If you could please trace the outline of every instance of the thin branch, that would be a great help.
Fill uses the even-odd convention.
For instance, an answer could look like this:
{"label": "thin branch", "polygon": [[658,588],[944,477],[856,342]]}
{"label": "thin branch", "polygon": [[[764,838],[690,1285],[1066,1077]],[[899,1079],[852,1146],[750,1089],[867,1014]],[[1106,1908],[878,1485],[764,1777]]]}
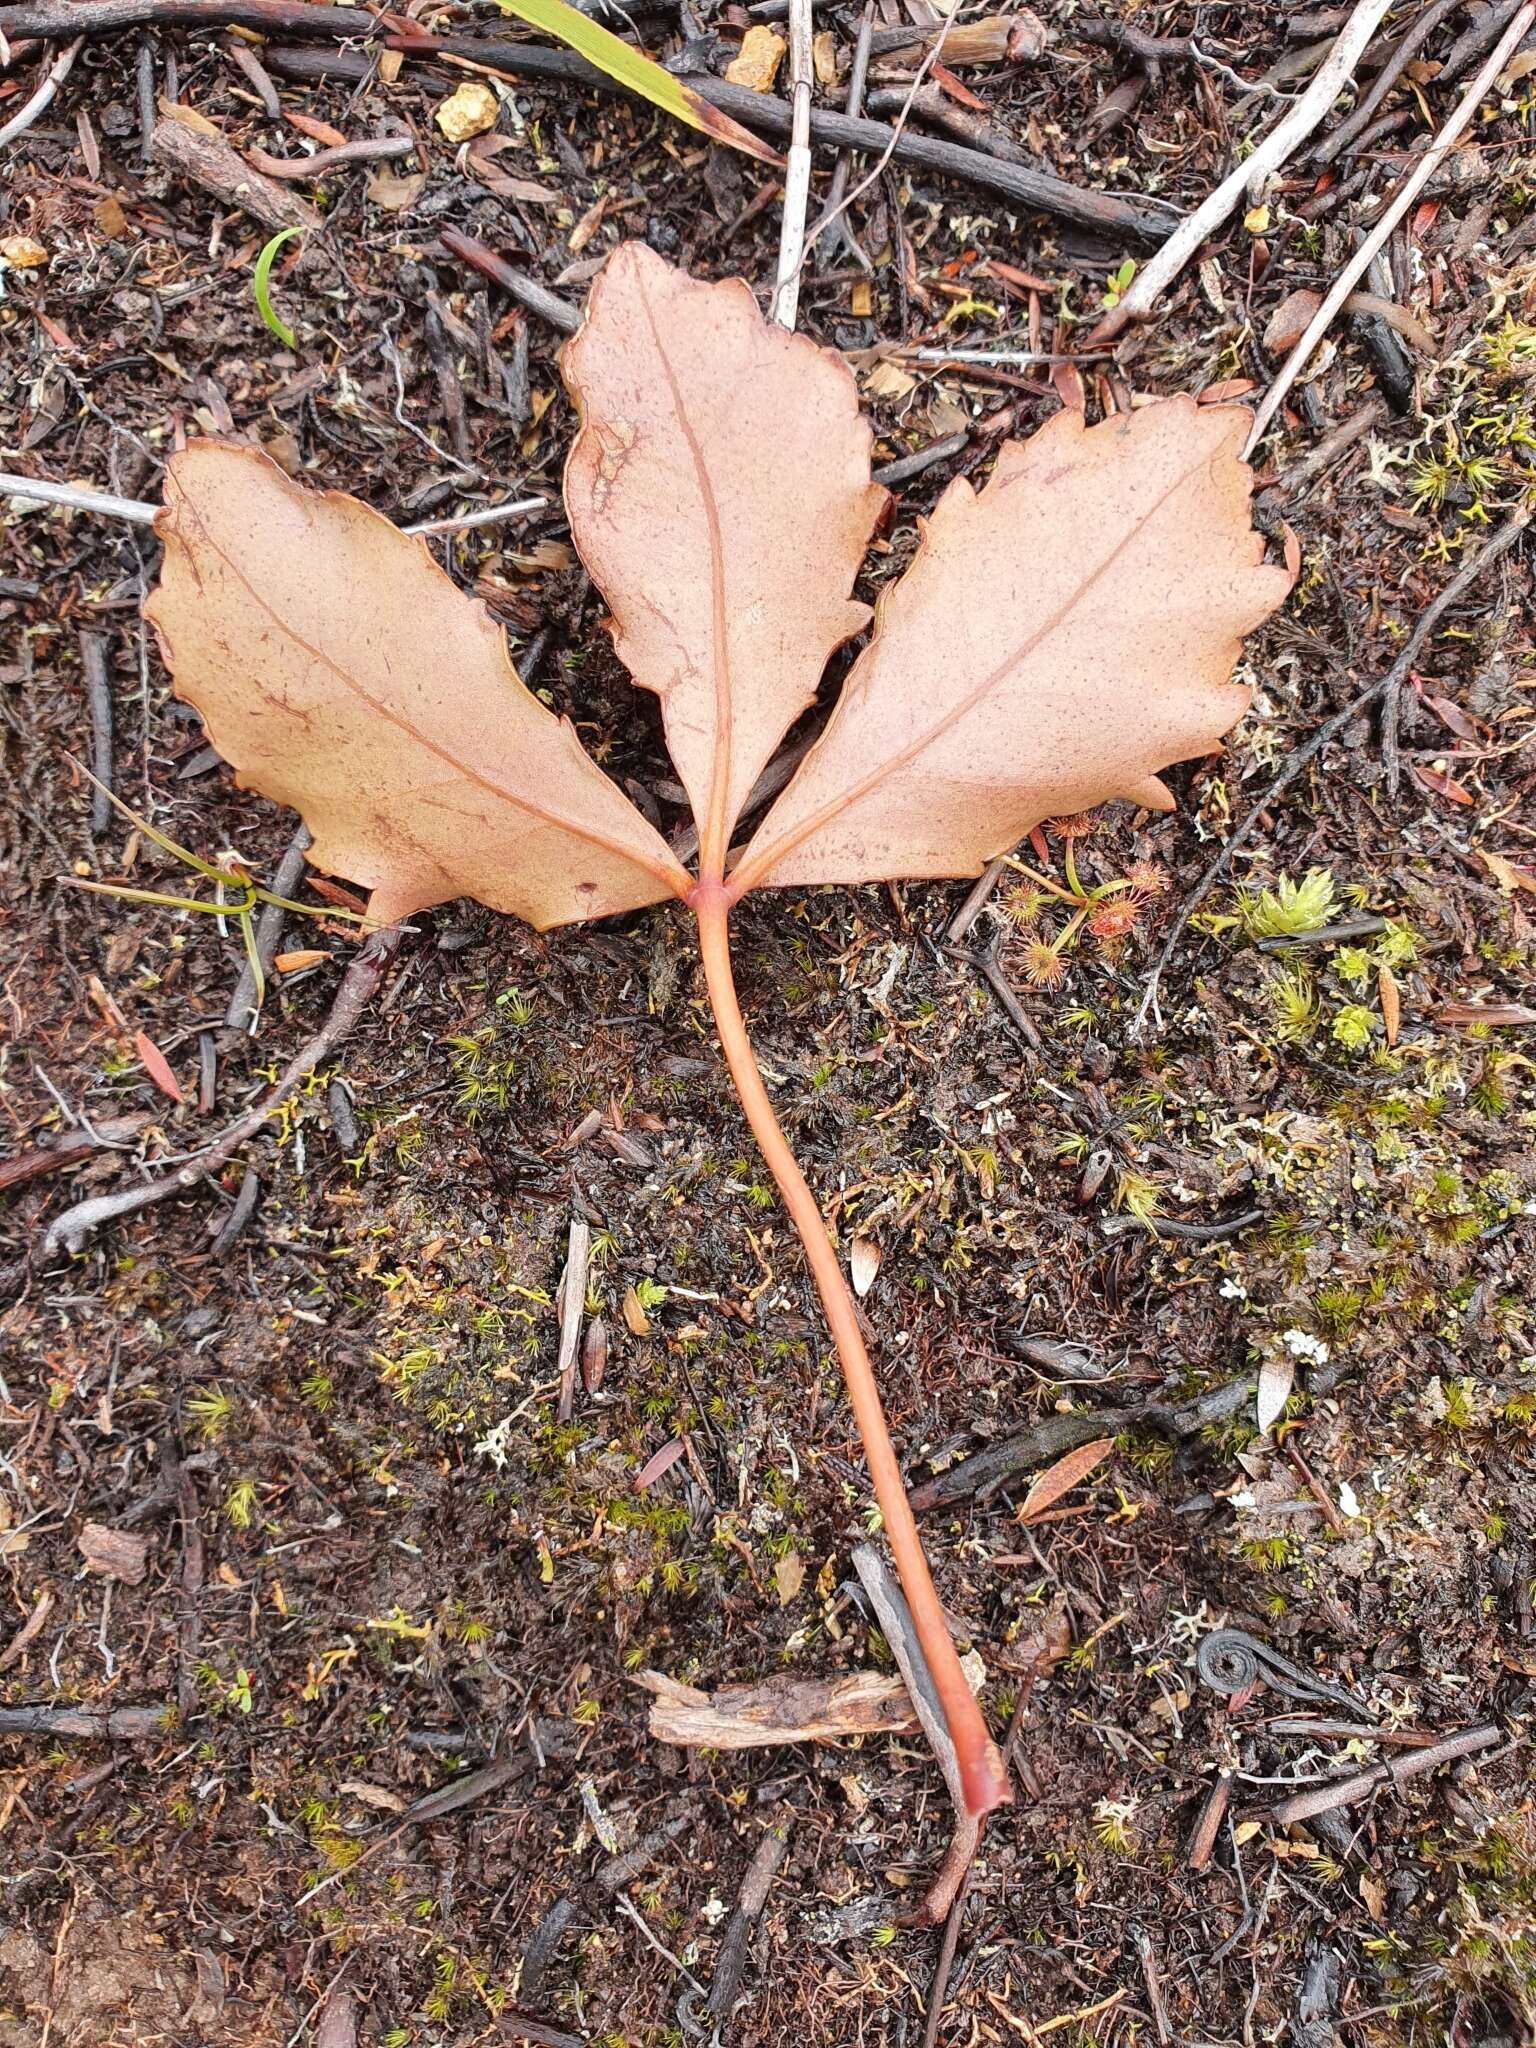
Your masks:
{"label": "thin branch", "polygon": [[108,659],[108,638],[100,632],[85,630],[79,634],[81,665],[91,723],[91,765],[94,778],[91,801],[89,827],[92,838],[100,838],[111,824],[112,808],[109,793],[113,777],[114,707]]}
{"label": "thin branch", "polygon": [[513,518],[548,508],[550,500],[540,497],[529,497],[492,506],[459,516],[418,522],[402,528],[402,532],[415,536],[430,536],[471,530],[502,523]]}
{"label": "thin branch", "polygon": [[792,123],[785,181],[778,267],[770,317],[777,324],[792,331],[796,325],[801,271],[806,249],[806,224],[811,178],[810,121],[813,79],[813,0],[790,0],[788,17]]}
{"label": "thin branch", "polygon": [[852,190],[827,206],[811,230],[810,242],[813,249],[826,231],[838,220],[844,217],[859,198],[876,183],[897,150],[905,134],[912,107],[928,75],[939,59],[955,17],[953,12],[944,18],[933,41],[925,52],[898,111],[887,141],[873,166]]}
{"label": "thin branch", "polygon": [[574,335],[581,324],[581,311],[517,270],[483,242],[454,228],[441,229],[440,240],[450,253],[496,285],[516,301],[564,334]]}
{"label": "thin branch", "polygon": [[411,154],[420,146],[413,136],[388,136],[375,138],[360,138],[296,158],[281,158],[249,145],[243,152],[247,161],[263,175],[277,180],[308,181],[340,166],[360,162],[391,160]]}
{"label": "thin branch", "polygon": [[1131,322],[1150,318],[1161,295],[1205,241],[1270,176],[1322,122],[1396,0],[1360,0],[1319,71],[1294,107],[1184,222],[1136,274],[1127,292],[1088,337],[1093,345],[1118,337]]}
{"label": "thin branch", "polygon": [[55,59],[33,96],[0,131],[0,148],[18,140],[45,112],[72,69],[83,43],[83,38],[76,37]]}
{"label": "thin branch", "polygon": [[[300,821],[275,872],[269,894],[278,899],[295,899],[304,877],[307,855],[313,839],[306,825]],[[228,1004],[224,1020],[225,1027],[255,1033],[259,1019],[260,1003],[257,966],[247,957]],[[263,982],[272,969],[286,919],[289,914],[284,901],[268,901],[255,924],[254,953]]]}
{"label": "thin branch", "polygon": [[[994,191],[1020,205],[1115,237],[1157,243],[1179,225],[1179,212],[1158,199],[1079,187],[1052,175],[997,159],[973,149],[827,109],[812,108],[809,125],[812,143],[867,152]],[[469,58],[490,73],[564,81],[607,94],[627,97],[626,88],[571,53],[528,44],[482,42],[474,38],[431,39],[417,34],[390,39],[417,56],[454,55]],[[794,126],[792,108],[779,96],[759,93],[707,74],[688,73],[680,81],[717,109],[773,140],[788,139]],[[285,53],[270,51],[268,68],[297,76]],[[312,16],[347,15],[351,10],[314,7],[307,10]],[[327,70],[333,56],[324,52]],[[338,67],[351,76],[349,64]]]}
{"label": "thin branch", "polygon": [[1442,128],[1334,282],[1258,407],[1244,451],[1245,458],[1253,451],[1316,346],[1387,238],[1471,121],[1479,105],[1536,19],[1536,0],[1526,0]]}
{"label": "thin branch", "polygon": [[1345,1778],[1332,1780],[1293,1795],[1272,1807],[1270,1818],[1277,1825],[1288,1825],[1358,1803],[1389,1783],[1395,1787],[1417,1775],[1499,1744],[1503,1733],[1496,1724],[1484,1724]]}

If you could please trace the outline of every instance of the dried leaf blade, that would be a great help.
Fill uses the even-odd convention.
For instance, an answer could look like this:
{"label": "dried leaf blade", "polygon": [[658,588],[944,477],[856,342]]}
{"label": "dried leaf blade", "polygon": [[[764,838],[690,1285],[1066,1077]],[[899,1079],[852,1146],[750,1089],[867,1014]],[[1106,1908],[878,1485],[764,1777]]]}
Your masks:
{"label": "dried leaf blade", "polygon": [[873,638],[851,673],[829,724],[739,862],[732,894],[760,885],[974,875],[1045,817],[1086,809],[1116,795],[1164,809],[1172,803],[1156,771],[1210,750],[1246,707],[1247,693],[1229,681],[1244,636],[1283,600],[1291,581],[1285,569],[1266,565],[1249,516],[1250,470],[1237,458],[1248,414],[1176,398],[1087,428],[1077,413],[1060,413],[1026,443],[1008,443],[982,492],[957,479],[941,498],[910,569],[881,599]]}
{"label": "dried leaf blade", "polygon": [[656,833],[582,750],[573,730],[529,693],[512,668],[503,637],[482,605],[457,591],[424,548],[353,497],[305,491],[257,450],[233,443],[197,442],[172,457],[158,529],[167,547],[161,581],[147,608],[180,695],[202,712],[210,737],[245,785],[301,811],[314,836],[313,864],[371,887],[370,916],[384,924],[463,895],[544,928],[642,906],[686,889],[687,878]]}
{"label": "dried leaf blade", "polygon": [[1113,1450],[1114,1438],[1106,1437],[1089,1443],[1065,1454],[1038,1476],[1031,1485],[1019,1513],[1020,1522],[1026,1524],[1037,1519],[1084,1480]]}
{"label": "dried leaf blade", "polygon": [[564,371],[582,419],[565,475],[566,504],[576,545],[613,612],[616,650],[637,683],[660,697],[668,743],[700,828],[702,873],[720,866],[742,802],[792,722],[812,702],[829,654],[867,623],[870,611],[849,595],[886,494],[870,480],[871,429],[859,412],[856,386],[843,364],[809,342],[765,323],[745,283],[698,284],[636,242],[617,249],[590,294],[586,322],[564,352]]}

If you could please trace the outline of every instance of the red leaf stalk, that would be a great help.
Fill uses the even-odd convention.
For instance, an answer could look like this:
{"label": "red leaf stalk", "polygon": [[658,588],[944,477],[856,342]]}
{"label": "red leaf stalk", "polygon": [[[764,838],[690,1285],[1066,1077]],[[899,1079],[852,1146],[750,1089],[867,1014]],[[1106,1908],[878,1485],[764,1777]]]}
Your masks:
{"label": "red leaf stalk", "polygon": [[853,1299],[818,1205],[777,1118],[755,1058],[737,996],[731,964],[726,893],[720,883],[704,880],[689,895],[696,916],[706,983],[724,1055],[746,1117],[801,1240],[834,1341],[895,1564],[958,1755],[969,1813],[978,1817],[1009,1800],[1010,1791],[1002,1760],[964,1676],[931,1576],[885,1418],[874,1372],[859,1326]]}

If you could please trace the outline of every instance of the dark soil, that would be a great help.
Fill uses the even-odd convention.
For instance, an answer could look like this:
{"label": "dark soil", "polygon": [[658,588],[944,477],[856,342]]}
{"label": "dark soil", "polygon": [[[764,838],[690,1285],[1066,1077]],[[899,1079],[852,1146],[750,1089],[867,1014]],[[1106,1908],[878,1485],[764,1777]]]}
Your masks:
{"label": "dark soil", "polygon": [[[70,876],[188,895],[203,884],[121,818],[91,836],[81,633],[106,636],[118,796],[181,844],[272,874],[295,825],[212,759],[138,616],[159,552],[148,528],[10,500],[0,570],[6,1151],[18,1160],[67,1131],[117,1135],[0,1197],[4,1704],[164,1709],[146,1738],[3,1737],[0,2044],[403,2043],[697,2041],[743,1873],[771,1826],[790,1830],[723,2040],[915,2044],[922,2038],[941,1937],[913,1918],[949,1833],[941,1778],[920,1740],[688,1755],[647,1736],[645,1668],[702,1686],[888,1664],[848,1565],[872,1499],[818,1308],[721,1070],[682,913],[542,937],[465,904],[422,920],[364,1025],[225,1177],[44,1260],[49,1218],[206,1143],[324,1018],[351,943],[346,926],[293,919],[282,946],[328,956],[274,981],[253,1035],[223,1025],[242,950],[214,920],[77,891]],[[897,1443],[915,1482],[1060,1410],[1112,1408],[1113,1453],[1038,1526],[1019,1524],[1030,1475],[927,1516],[935,1570],[1019,1779],[974,1868],[938,2038],[950,2042],[1501,2044],[1536,2037],[1536,1825],[1526,1748],[1536,1681],[1536,1342],[1526,1284],[1534,1227],[1530,556],[1522,541],[1444,622],[1403,700],[1401,787],[1388,793],[1373,712],[1286,787],[1175,947],[1149,1031],[1131,1028],[1170,921],[1288,752],[1381,671],[1461,559],[1528,497],[1536,429],[1530,77],[1516,76],[1391,243],[1387,289],[1415,313],[1407,410],[1384,406],[1382,341],[1347,319],[1266,449],[1260,519],[1302,565],[1288,608],[1246,654],[1256,705],[1220,757],[1174,771],[1177,815],[1111,810],[1073,855],[1094,881],[1156,864],[1133,931],[1071,949],[1064,982],[1030,986],[1061,918],[1009,873],[972,930],[1042,1041],[1032,1048],[976,966],[943,946],[965,884],[759,899],[739,917],[737,972],[781,1111],[839,1235],[881,1254],[866,1302]],[[572,427],[549,328],[464,271],[435,238],[468,227],[573,304],[621,235],[766,293],[778,246],[771,172],[624,102],[506,83],[493,153],[460,158],[431,117],[463,73],[410,59],[394,81],[283,77],[278,122],[217,34],[137,30],[88,42],[53,106],[9,152],[3,243],[4,467],[150,500],[180,436],[232,434],[408,523],[531,493],[555,498]],[[1303,157],[1188,270],[1157,320],[1081,371],[883,361],[885,344],[1070,352],[1127,255],[959,184],[887,171],[850,215],[875,274],[807,275],[801,327],[854,356],[888,461],[964,432],[964,448],[901,487],[878,576],[903,562],[939,489],[1057,410],[1270,378],[1264,328],[1291,291],[1324,287],[1459,90],[1434,78],[1473,10],[1438,26],[1387,105],[1400,127],[1321,174]],[[1223,74],[1074,39],[1073,9],[1050,0],[1042,59],[962,72],[996,128],[1068,180],[1194,205],[1264,111]],[[683,818],[652,705],[629,689],[555,510],[432,544],[495,609],[534,680],[673,827]],[[250,271],[268,230],[141,155],[139,63],[154,87],[243,147],[299,155],[303,123],[415,137],[407,199],[356,163],[325,176],[326,243],[273,271],[289,349],[259,319]],[[596,1226],[591,1293],[610,1333],[603,1387],[555,1420],[555,1296],[574,1211]],[[1500,1729],[1488,1751],[1304,1824],[1266,1818],[1289,1791],[1482,1722]],[[1266,1689],[1231,1703],[1196,1680],[1196,1646],[1226,1622],[1362,1701],[1358,1717]],[[1200,39],[1250,80],[1318,36],[1273,8],[1125,8],[1137,28]],[[1282,1443],[1259,1435],[1250,1381],[1295,1366]],[[0,74],[10,119],[51,60],[36,44]],[[1214,1243],[1156,1231],[1253,1210],[1261,1222]],[[746,19],[724,8],[694,62],[723,67]],[[1203,1860],[1190,1847],[1222,1771],[1232,1804]],[[1272,932],[1386,920],[1280,956]],[[443,33],[508,25],[451,4],[426,11]],[[405,1810],[497,1758],[451,1810]],[[186,1100],[156,1088],[136,1035],[166,1058]],[[625,1883],[606,1862],[671,1823]],[[685,1454],[642,1492],[635,1473],[675,1438]],[[1258,903],[1321,870],[1298,910]],[[847,66],[854,15],[820,18]],[[230,1228],[247,1166],[260,1199]]]}

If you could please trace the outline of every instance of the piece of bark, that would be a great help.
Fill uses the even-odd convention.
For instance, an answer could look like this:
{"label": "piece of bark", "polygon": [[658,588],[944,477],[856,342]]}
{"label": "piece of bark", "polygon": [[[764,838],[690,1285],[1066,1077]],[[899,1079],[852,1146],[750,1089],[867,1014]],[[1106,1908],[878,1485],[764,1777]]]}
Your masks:
{"label": "piece of bark", "polygon": [[787,1851],[795,1816],[787,1807],[761,1840],[744,1877],[736,1903],[722,1936],[706,2007],[717,2022],[722,2022],[734,2008],[743,1973],[750,1931],[766,1902],[773,1880]]}
{"label": "piece of bark", "polygon": [[350,1991],[333,1989],[326,1994],[318,2018],[314,2040],[315,2048],[355,2048],[358,2026],[358,2009],[356,1999]]}
{"label": "piece of bark", "polygon": [[55,1595],[49,1588],[43,1588],[29,1616],[0,1654],[0,1672],[4,1672],[22,1656],[41,1631],[55,1603]]}
{"label": "piece of bark", "polygon": [[877,1734],[913,1734],[921,1728],[905,1683],[899,1675],[863,1670],[833,1679],[777,1677],[759,1683],[724,1687],[710,1694],[651,1670],[640,1673],[635,1682],[653,1694],[648,1731],[658,1740],[680,1745],[736,1749]]}
{"label": "piece of bark", "polygon": [[[860,117],[813,108],[810,125],[813,143],[868,152],[995,192],[1021,206],[1062,219],[1111,239],[1159,243],[1178,225],[1180,215],[1163,202],[1139,196],[1104,193],[988,157],[981,152]],[[538,46],[449,39],[435,44],[417,36],[393,38],[413,54],[470,56],[491,71],[580,85],[607,94],[624,95],[625,89],[571,53]],[[792,117],[788,103],[776,96],[756,94],[707,75],[688,74],[681,81],[723,112],[777,140],[788,135]],[[267,67],[277,75],[302,79],[337,77],[362,80],[372,60],[361,52],[272,49],[267,54]],[[314,7],[305,34],[330,34],[321,18],[346,11]]]}
{"label": "piece of bark", "polygon": [[323,223],[318,211],[285,187],[255,171],[235,149],[221,139],[203,134],[180,122],[161,119],[153,130],[150,148],[155,162],[207,191],[227,205],[237,206],[274,231],[294,227],[317,233]]}
{"label": "piece of bark", "polygon": [[142,1535],[89,1521],[83,1526],[78,1539],[78,1547],[87,1568],[99,1575],[130,1585],[141,1584],[147,1569],[148,1539]]}
{"label": "piece of bark", "polygon": [[123,1707],[104,1714],[78,1708],[23,1706],[0,1708],[0,1736],[34,1734],[88,1738],[141,1739],[165,1733],[173,1712],[166,1706]]}

